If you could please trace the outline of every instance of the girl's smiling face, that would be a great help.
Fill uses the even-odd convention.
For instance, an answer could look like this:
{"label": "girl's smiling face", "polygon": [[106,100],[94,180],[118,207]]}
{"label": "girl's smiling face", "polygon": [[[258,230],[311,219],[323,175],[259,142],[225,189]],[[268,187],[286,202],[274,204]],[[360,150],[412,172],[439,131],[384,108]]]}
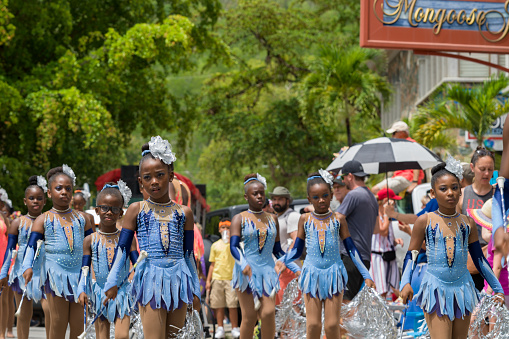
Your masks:
{"label": "girl's smiling face", "polygon": [[332,192],[329,184],[323,183],[319,183],[321,184],[316,184],[309,187],[308,192],[308,200],[313,206],[316,213],[320,214],[327,213],[329,209],[332,198]]}

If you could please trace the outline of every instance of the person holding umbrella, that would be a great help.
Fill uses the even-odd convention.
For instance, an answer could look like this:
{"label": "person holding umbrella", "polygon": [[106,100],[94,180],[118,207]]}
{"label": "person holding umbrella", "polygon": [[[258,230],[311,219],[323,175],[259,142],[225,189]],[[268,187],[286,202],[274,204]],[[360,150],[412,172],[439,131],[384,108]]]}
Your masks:
{"label": "person holding umbrella", "polygon": [[[395,171],[392,177],[384,180],[377,184],[372,188],[372,192],[376,195],[380,190],[388,187],[393,190],[395,194],[399,194],[401,192],[406,190],[409,194],[418,185],[421,183],[424,178],[424,172],[421,170],[411,170],[401,170]],[[404,121],[396,121],[386,132],[392,136],[392,138],[403,139],[415,142],[409,135],[409,127]]]}

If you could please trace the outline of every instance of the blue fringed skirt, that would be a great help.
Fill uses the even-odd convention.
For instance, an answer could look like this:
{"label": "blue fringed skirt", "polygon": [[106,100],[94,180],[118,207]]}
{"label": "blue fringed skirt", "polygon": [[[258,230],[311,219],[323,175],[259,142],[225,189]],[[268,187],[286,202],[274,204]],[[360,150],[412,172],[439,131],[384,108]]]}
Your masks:
{"label": "blue fringed skirt", "polygon": [[452,282],[442,280],[437,277],[428,271],[425,275],[421,283],[419,291],[415,296],[416,303],[428,314],[436,312],[440,316],[447,315],[452,322],[456,318],[461,318],[472,313],[479,300],[479,294],[468,270],[458,279]]}
{"label": "blue fringed skirt", "polygon": [[330,298],[343,292],[348,280],[347,272],[342,261],[337,262],[327,268],[319,268],[311,264],[305,260],[299,280],[299,286],[302,292],[306,294],[308,293],[314,298],[319,298],[320,300],[324,300]]}
{"label": "blue fringed skirt", "polygon": [[[119,289],[116,297],[114,300],[110,300],[107,305],[106,310],[102,313],[103,319],[105,318],[108,322],[113,323],[115,322],[116,318],[122,319],[126,316],[129,316],[134,304],[134,297],[132,294],[132,289],[131,284],[126,283]],[[92,284],[92,292],[90,296],[95,315],[99,313],[103,305],[102,303],[105,297],[104,290],[95,280]]]}
{"label": "blue fringed skirt", "polygon": [[275,287],[276,292],[280,290],[279,284],[279,280],[273,265],[268,265],[260,266],[250,265],[252,272],[251,278],[242,274],[242,268],[235,262],[231,285],[234,289],[238,289],[242,292],[254,293],[259,297],[264,296],[262,295],[269,296]]}

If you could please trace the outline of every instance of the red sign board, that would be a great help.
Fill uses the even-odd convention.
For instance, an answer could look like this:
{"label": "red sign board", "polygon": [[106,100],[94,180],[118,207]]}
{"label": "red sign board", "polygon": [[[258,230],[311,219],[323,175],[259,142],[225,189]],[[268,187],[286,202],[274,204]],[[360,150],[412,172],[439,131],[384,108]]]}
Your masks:
{"label": "red sign board", "polygon": [[405,49],[429,51],[475,52],[509,54],[509,0],[480,0],[474,1],[456,0],[361,0],[361,23],[360,46],[367,47],[389,49]]}

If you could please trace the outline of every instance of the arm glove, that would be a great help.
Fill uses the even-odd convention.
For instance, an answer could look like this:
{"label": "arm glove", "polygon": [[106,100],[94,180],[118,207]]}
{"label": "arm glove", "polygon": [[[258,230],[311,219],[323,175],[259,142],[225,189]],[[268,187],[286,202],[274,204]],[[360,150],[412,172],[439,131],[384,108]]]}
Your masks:
{"label": "arm glove", "polygon": [[407,251],[404,261],[402,278],[400,284],[400,290],[402,290],[406,284],[411,284],[412,276],[416,266],[417,256],[418,258],[419,251],[415,250],[411,251]]}
{"label": "arm glove", "polygon": [[240,246],[240,236],[231,236],[230,241],[230,250],[232,255],[235,260],[240,266],[242,271],[245,269],[248,264],[245,257],[242,249]]}
{"label": "arm glove", "polygon": [[[77,294],[78,298],[82,293],[89,295],[88,291],[89,292],[91,292],[91,279],[87,279],[88,277],[83,275],[81,270],[80,274],[80,278],[78,286]],[[91,255],[84,255],[82,259],[82,268],[86,266],[91,267]],[[87,276],[90,273],[88,272]]]}
{"label": "arm glove", "polygon": [[349,237],[345,239],[344,238],[343,243],[350,257],[361,274],[364,280],[368,279],[372,280],[371,276],[370,276],[369,272],[362,261],[361,257],[351,237]]}
{"label": "arm glove", "polygon": [[302,254],[304,247],[305,241],[298,237],[297,237],[294,244],[293,248],[289,250],[286,254],[281,250],[280,242],[275,243],[273,252],[276,257],[278,261],[282,261],[294,274],[302,269],[292,261],[299,259]]}
{"label": "arm glove", "polygon": [[2,267],[0,271],[0,279],[4,279],[8,276],[8,272],[11,264],[12,257],[12,253],[15,249],[18,241],[18,235],[8,234],[8,241],[4,257],[4,261]]}
{"label": "arm glove", "polygon": [[115,253],[112,266],[105,284],[104,289],[105,292],[118,284],[124,277],[120,277],[120,271],[122,267],[127,259],[127,253],[129,253],[134,236],[134,231],[129,229],[123,228],[120,233],[119,240]]}
{"label": "arm glove", "polygon": [[499,281],[494,274],[489,264],[483,255],[479,240],[468,245],[469,252],[475,265],[479,272],[488,283],[495,293],[500,293],[504,294],[503,289]]}
{"label": "arm glove", "polygon": [[200,289],[200,283],[197,272],[196,264],[193,252],[194,248],[194,230],[184,230],[184,257],[187,265],[191,274],[192,279],[193,283],[193,292],[199,299],[201,294]]}
{"label": "arm glove", "polygon": [[43,234],[38,232],[32,231],[25,251],[21,272],[24,273],[27,269],[32,268],[36,253],[35,253],[37,246],[37,241],[43,239]]}

